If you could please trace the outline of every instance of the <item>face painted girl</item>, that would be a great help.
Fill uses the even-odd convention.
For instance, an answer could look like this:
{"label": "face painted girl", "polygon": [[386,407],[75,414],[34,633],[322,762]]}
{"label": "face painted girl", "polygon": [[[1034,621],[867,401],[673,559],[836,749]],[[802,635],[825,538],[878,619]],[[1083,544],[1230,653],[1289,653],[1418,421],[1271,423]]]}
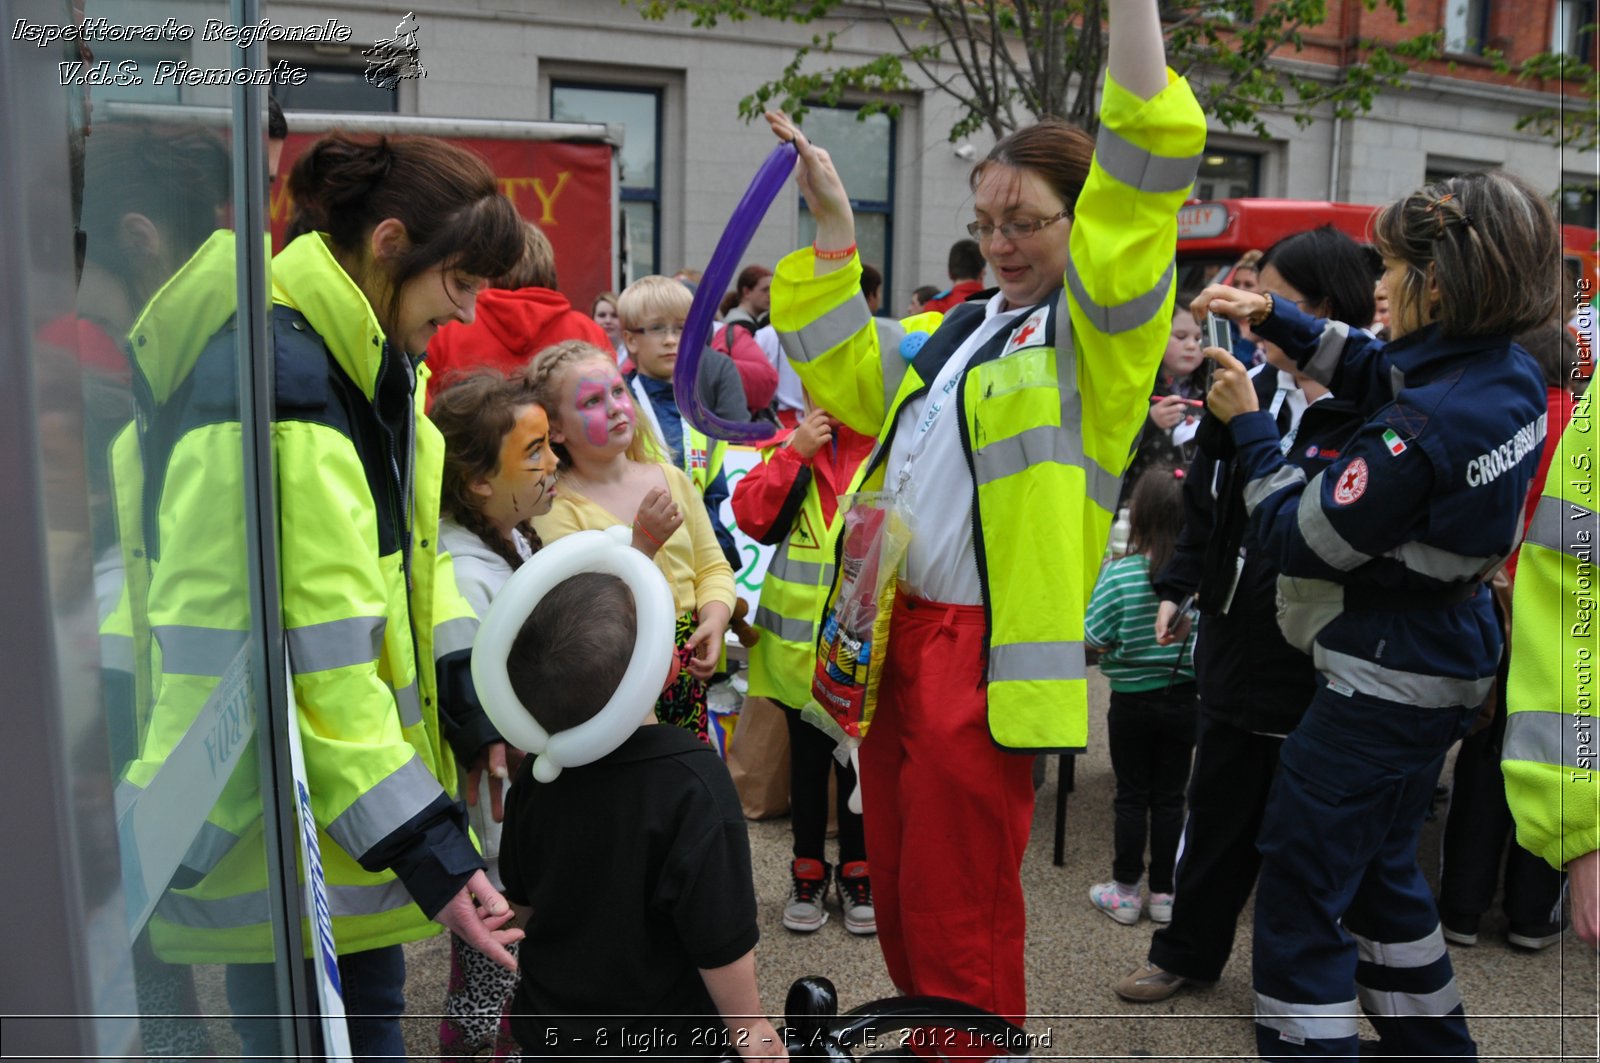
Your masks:
{"label": "face painted girl", "polygon": [[595,358],[570,367],[561,388],[562,399],[558,415],[558,437],[568,448],[580,453],[584,451],[617,453],[627,448],[633,437],[636,411],[628,388],[615,364]]}

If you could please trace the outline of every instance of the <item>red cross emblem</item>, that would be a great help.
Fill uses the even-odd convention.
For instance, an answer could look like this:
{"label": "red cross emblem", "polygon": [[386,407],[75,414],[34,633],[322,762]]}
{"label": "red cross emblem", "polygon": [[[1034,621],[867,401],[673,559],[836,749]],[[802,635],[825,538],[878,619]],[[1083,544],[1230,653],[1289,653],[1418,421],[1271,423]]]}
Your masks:
{"label": "red cross emblem", "polygon": [[1333,495],[1335,502],[1340,505],[1348,505],[1356,501],[1363,495],[1368,483],[1368,468],[1363,458],[1358,457],[1344,470],[1336,484]]}
{"label": "red cross emblem", "polygon": [[1030,321],[1014,334],[1010,344],[1013,348],[1022,346],[1030,336],[1032,336],[1037,330],[1038,326],[1036,321]]}

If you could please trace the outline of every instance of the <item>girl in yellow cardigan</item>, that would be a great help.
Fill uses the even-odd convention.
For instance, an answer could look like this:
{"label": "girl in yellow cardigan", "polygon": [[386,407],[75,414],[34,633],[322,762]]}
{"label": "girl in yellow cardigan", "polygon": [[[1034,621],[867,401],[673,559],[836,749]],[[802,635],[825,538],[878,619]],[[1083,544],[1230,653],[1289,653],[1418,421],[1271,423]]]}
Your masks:
{"label": "girl in yellow cardigan", "polygon": [[659,720],[690,730],[707,741],[706,684],[718,664],[734,598],[733,573],[720,548],[706,510],[687,474],[659,458],[662,449],[639,419],[631,396],[612,355],[584,342],[568,341],[542,351],[522,372],[551,420],[550,440],[560,462],[557,495],[551,511],[533,522],[540,539],[547,544],[573,532],[631,523],[634,547],[653,559],[671,584],[678,613],[677,641],[680,666],[656,705]]}

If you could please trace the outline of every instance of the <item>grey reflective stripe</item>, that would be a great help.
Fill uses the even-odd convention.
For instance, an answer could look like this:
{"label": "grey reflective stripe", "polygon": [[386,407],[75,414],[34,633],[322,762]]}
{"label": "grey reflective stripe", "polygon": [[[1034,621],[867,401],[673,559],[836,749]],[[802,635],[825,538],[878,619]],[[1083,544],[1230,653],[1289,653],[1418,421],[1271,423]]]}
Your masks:
{"label": "grey reflective stripe", "polygon": [[1481,705],[1495,679],[1493,675],[1478,679],[1436,676],[1387,668],[1376,663],[1327,649],[1319,644],[1314,649],[1314,664],[1331,679],[1341,681],[1362,693],[1405,704],[1429,708],[1468,707]]}
{"label": "grey reflective stripe", "polygon": [[1073,428],[1045,425],[1029,429],[1010,437],[993,441],[973,453],[977,483],[981,486],[1017,474],[1034,465],[1053,462],[1083,468],[1089,497],[1105,511],[1114,512],[1122,480],[1083,455],[1081,434]]}
{"label": "grey reflective stripe", "polygon": [[898,355],[898,349],[906,334],[905,328],[899,321],[889,318],[874,316],[870,318],[877,333],[881,350],[894,350]]}
{"label": "grey reflective stripe", "polygon": [[1436,926],[1430,934],[1421,939],[1405,942],[1379,942],[1351,933],[1358,950],[1359,959],[1369,963],[1392,968],[1419,968],[1429,965],[1445,955],[1447,950],[1441,927]]}
{"label": "grey reflective stripe", "polygon": [[1508,715],[1502,749],[1502,761],[1527,761],[1581,771],[1592,771],[1596,764],[1595,748],[1592,742],[1592,732],[1586,727],[1581,731],[1577,725],[1587,723],[1589,716],[1577,716],[1569,712],[1528,710],[1512,712]]}
{"label": "grey reflective stripe", "polygon": [[[268,904],[266,891],[255,892],[220,898],[200,898],[169,892],[160,901],[157,910],[162,917],[175,924],[196,929],[221,930],[241,929],[264,924],[268,921]],[[398,879],[371,885],[328,885],[327,895],[331,915],[335,917],[371,915],[399,909],[412,903],[412,899]]]}
{"label": "grey reflective stripe", "polygon": [[1060,641],[1056,642],[1030,642],[992,645],[990,650],[988,678],[991,682],[1006,681],[1048,681],[1077,680],[1086,678],[1086,662],[1084,644],[1078,641]]}
{"label": "grey reflective stripe", "polygon": [[1171,286],[1175,265],[1169,262],[1161,277],[1150,290],[1125,302],[1112,306],[1102,306],[1090,299],[1077,270],[1075,261],[1069,258],[1066,279],[1080,308],[1095,329],[1104,335],[1113,335],[1135,329],[1149,322],[1161,309]]}
{"label": "grey reflective stripe", "polygon": [[783,616],[764,606],[759,606],[752,620],[752,624],[767,631],[788,642],[811,643],[814,633],[814,627],[810,621]]}
{"label": "grey reflective stripe", "polygon": [[907,331],[900,322],[892,319],[874,317],[873,322],[878,334],[883,386],[884,410],[889,410],[903,380],[908,363],[899,350]]}
{"label": "grey reflective stripe", "polygon": [[843,343],[870,324],[872,317],[862,296],[858,290],[846,301],[795,332],[779,333],[781,342],[786,353],[793,362],[806,363]]}
{"label": "grey reflective stripe", "polygon": [[265,890],[219,898],[200,898],[169,891],[160,899],[156,910],[161,917],[175,924],[196,929],[238,929],[267,923],[269,910],[267,895]]}
{"label": "grey reflective stripe", "polygon": [[471,650],[480,622],[474,617],[460,617],[435,626],[434,631],[434,657],[437,661],[452,653]]}
{"label": "grey reflective stripe", "polygon": [[1306,479],[1304,470],[1294,465],[1282,465],[1270,476],[1253,480],[1246,485],[1243,494],[1243,500],[1247,508],[1251,513],[1271,495],[1286,487],[1304,483]]}
{"label": "grey reflective stripe", "polygon": [[208,873],[221,861],[239,840],[238,836],[209,821],[203,824],[182,860],[183,866],[201,873]]}
{"label": "grey reflective stripe", "polygon": [[408,761],[367,790],[326,828],[328,835],[352,856],[358,859],[435,800],[443,790],[418,756],[413,755]]}
{"label": "grey reflective stripe", "polygon": [[405,687],[394,691],[394,696],[399,717],[403,727],[411,727],[422,723],[422,715],[420,698],[415,681]]}
{"label": "grey reflective stripe", "polygon": [[166,673],[221,677],[246,641],[247,632],[236,630],[177,625],[165,625],[152,628],[162,653],[162,671]]}
{"label": "grey reflective stripe", "polygon": [[373,664],[380,656],[387,618],[383,616],[360,616],[285,629],[292,672],[299,675],[352,666]]}
{"label": "grey reflective stripe", "polygon": [[[1537,503],[1531,524],[1528,528],[1525,541],[1572,556],[1582,561],[1593,561],[1596,544],[1600,542],[1600,516],[1594,510],[1574,501],[1551,496],[1542,496]],[[1589,541],[1580,543],[1567,529],[1580,530],[1587,533]]]}
{"label": "grey reflective stripe", "polygon": [[1257,992],[1255,996],[1255,1020],[1258,1024],[1300,1040],[1331,1040],[1356,1036],[1358,1031],[1358,1003],[1356,999],[1332,1004],[1289,1003]]}
{"label": "grey reflective stripe", "polygon": [[1414,993],[1380,990],[1357,984],[1358,998],[1363,1008],[1371,1014],[1389,1017],[1412,1017],[1449,1015],[1462,1005],[1462,999],[1456,982],[1452,979],[1445,987],[1429,993]]}
{"label": "grey reflective stripe", "polygon": [[1324,562],[1341,571],[1351,571],[1367,563],[1373,557],[1356,549],[1333,527],[1321,503],[1321,490],[1325,472],[1319,472],[1308,484],[1302,495],[1297,513],[1297,526],[1299,534],[1306,544]]}
{"label": "grey reflective stripe", "polygon": [[1496,565],[1500,559],[1496,557],[1471,557],[1418,542],[1408,542],[1388,552],[1387,556],[1397,559],[1413,572],[1442,581],[1462,581],[1473,580]]}
{"label": "grey reflective stripe", "polygon": [[785,548],[774,558],[767,571],[768,574],[784,581],[803,584],[812,587],[819,586],[825,578],[831,585],[834,567],[832,564],[826,564],[796,560],[790,556]]}
{"label": "grey reflective stripe", "polygon": [[1343,321],[1328,320],[1319,339],[1317,347],[1312,357],[1303,367],[1307,375],[1322,384],[1328,385],[1343,353],[1350,329]]}
{"label": "grey reflective stripe", "polygon": [[102,669],[130,673],[134,672],[134,640],[128,635],[101,635],[99,639],[100,661]]}
{"label": "grey reflective stripe", "polygon": [[1119,181],[1144,193],[1171,193],[1188,189],[1195,179],[1201,156],[1180,157],[1160,156],[1138,146],[1102,123],[1097,135],[1094,156],[1104,170]]}

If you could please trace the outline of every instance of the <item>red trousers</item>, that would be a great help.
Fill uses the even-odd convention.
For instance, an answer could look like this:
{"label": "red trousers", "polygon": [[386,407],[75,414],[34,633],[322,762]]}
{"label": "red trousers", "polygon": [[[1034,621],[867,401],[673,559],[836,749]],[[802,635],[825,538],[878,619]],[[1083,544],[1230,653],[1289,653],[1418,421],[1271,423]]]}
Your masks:
{"label": "red trousers", "polygon": [[1026,1012],[1024,952],[1026,918],[1020,875],[1033,813],[1032,758],[1001,751],[989,734],[982,654],[985,623],[982,607],[933,603],[903,595],[896,600],[878,706],[859,754],[866,845],[871,872],[880,946],[892,981],[906,994],[944,996],[982,1007],[1020,1025]]}

